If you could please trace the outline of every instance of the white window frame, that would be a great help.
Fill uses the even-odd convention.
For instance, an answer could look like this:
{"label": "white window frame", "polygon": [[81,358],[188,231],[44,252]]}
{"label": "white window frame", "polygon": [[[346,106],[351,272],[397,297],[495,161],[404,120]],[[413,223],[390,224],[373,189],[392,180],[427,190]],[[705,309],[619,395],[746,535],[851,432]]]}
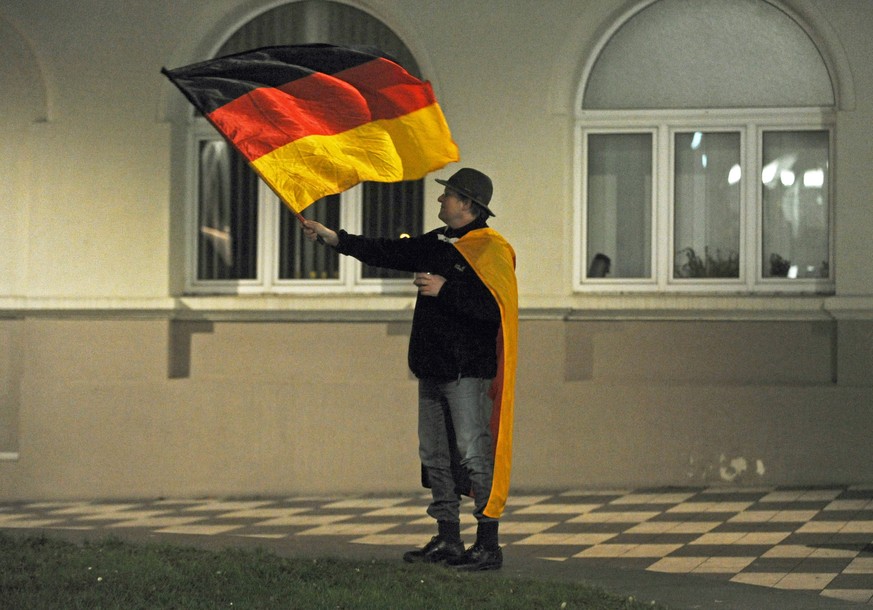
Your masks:
{"label": "white window frame", "polygon": [[[198,208],[197,203],[200,165],[198,151],[201,142],[222,139],[204,118],[194,117],[188,131],[187,156],[188,177],[187,182],[185,232],[185,257],[186,261],[185,294],[200,295],[208,294],[217,295],[299,294],[303,295],[356,294],[411,294],[415,291],[408,279],[363,278],[363,263],[349,256],[339,256],[339,279],[279,279],[279,241],[281,201],[262,179],[258,184],[258,222],[257,277],[253,279],[231,280],[204,280],[197,277],[198,232],[197,219]],[[338,227],[329,227],[338,230],[342,228],[351,233],[361,233],[363,186],[358,185],[340,194],[340,219]]]}
{"label": "white window frame", "polygon": [[[833,294],[835,290],[834,233],[834,114],[830,109],[814,108],[793,109],[730,109],[724,110],[578,111],[574,137],[574,218],[573,241],[573,291],[581,293],[642,293],[649,292],[723,294],[749,293]],[[740,161],[743,178],[740,236],[740,278],[673,279],[674,245],[673,241],[674,161],[674,133],[689,131],[728,131],[740,133]],[[760,253],[763,229],[761,183],[760,179],[763,133],[775,131],[806,131],[810,130],[827,131],[829,135],[828,219],[829,277],[793,279],[763,278]],[[587,146],[588,134],[653,133],[652,197],[652,278],[587,278]]]}

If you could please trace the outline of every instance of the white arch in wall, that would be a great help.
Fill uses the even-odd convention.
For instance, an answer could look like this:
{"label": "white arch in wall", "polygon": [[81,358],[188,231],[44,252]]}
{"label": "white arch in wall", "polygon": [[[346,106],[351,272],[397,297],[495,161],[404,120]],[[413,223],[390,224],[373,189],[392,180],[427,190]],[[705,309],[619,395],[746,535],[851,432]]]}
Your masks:
{"label": "white arch in wall", "polygon": [[[643,10],[661,0],[629,0],[615,10],[593,6],[577,19],[571,28],[551,74],[547,109],[553,114],[574,116],[582,107],[583,96],[593,69],[602,51],[621,27]],[[836,110],[852,110],[855,106],[855,93],[848,59],[837,34],[815,5],[807,0],[758,0],[768,4],[784,13],[802,30],[816,48],[827,71],[832,85]]]}
{"label": "white arch in wall", "polygon": [[0,17],[0,56],[3,60],[0,64],[0,88],[4,93],[0,110],[0,120],[13,128],[20,128],[32,123],[49,121],[51,117],[48,88],[42,67],[28,40],[8,21]]}

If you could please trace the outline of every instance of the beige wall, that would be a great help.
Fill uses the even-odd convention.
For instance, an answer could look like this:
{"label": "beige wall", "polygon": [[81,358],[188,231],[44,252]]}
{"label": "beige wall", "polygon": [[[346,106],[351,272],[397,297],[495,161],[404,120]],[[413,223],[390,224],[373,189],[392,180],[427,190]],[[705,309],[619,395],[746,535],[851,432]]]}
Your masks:
{"label": "beige wall", "polygon": [[[158,0],[147,2],[0,2],[0,197],[0,499],[333,492],[416,489],[414,384],[405,369],[407,296],[201,297],[182,295],[185,253],[185,101],[158,71],[204,59],[241,23],[274,4],[271,0]],[[466,164],[484,167],[495,178],[495,225],[517,249],[522,316],[515,484],[522,487],[839,482],[873,481],[873,467],[864,450],[873,410],[873,265],[869,264],[873,229],[873,89],[873,5],[867,0],[771,0],[802,22],[831,70],[840,103],[835,117],[835,294],[795,297],[683,294],[579,294],[572,292],[574,105],[584,68],[614,26],[645,0],[444,0],[348,0],[387,23],[411,49],[438,94]],[[427,196],[434,203],[439,186],[429,182]]]}
{"label": "beige wall", "polygon": [[415,386],[405,371],[405,337],[391,324],[309,324],[169,323],[165,321],[28,319],[3,323],[23,335],[23,349],[11,358],[25,361],[7,383],[20,396],[17,408],[21,430],[18,461],[0,463],[0,497],[103,497],[277,494],[369,489],[375,491],[409,486],[409,473],[415,473]]}
{"label": "beige wall", "polygon": [[[416,385],[405,368],[408,322],[256,322],[62,319],[46,317],[4,321],[0,326],[6,365],[2,393],[7,414],[14,408],[19,428],[17,461],[0,461],[0,499],[29,499],[343,493],[417,490]],[[513,486],[525,489],[660,485],[848,483],[873,480],[866,440],[873,421],[870,360],[841,384],[835,365],[841,332],[834,322],[606,322],[527,319],[521,325],[515,430]],[[851,327],[849,337],[871,337],[873,324]]]}

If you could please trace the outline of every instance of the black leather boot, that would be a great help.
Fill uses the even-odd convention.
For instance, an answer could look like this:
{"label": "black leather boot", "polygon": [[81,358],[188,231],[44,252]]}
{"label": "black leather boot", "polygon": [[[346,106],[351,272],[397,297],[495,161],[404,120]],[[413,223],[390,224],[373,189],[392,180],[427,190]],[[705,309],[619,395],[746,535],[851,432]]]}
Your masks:
{"label": "black leather boot", "polygon": [[502,551],[499,546],[492,549],[487,548],[481,545],[477,542],[463,553],[460,557],[448,560],[448,564],[460,571],[477,571],[496,570],[501,568],[503,560]]}
{"label": "black leather boot", "polygon": [[438,563],[452,560],[461,557],[464,553],[464,545],[460,540],[453,542],[439,536],[434,536],[425,546],[420,549],[406,552],[403,556],[404,561],[410,563]]}
{"label": "black leather boot", "polygon": [[498,521],[480,521],[478,524],[476,542],[459,557],[448,560],[448,564],[462,571],[480,571],[501,569],[503,560],[502,551],[498,544]]}

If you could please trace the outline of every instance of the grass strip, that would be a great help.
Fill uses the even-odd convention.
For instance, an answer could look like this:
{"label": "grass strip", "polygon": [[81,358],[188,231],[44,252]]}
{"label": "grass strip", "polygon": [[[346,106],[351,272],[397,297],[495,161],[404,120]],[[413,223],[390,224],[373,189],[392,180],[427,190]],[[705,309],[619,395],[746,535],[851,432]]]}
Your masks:
{"label": "grass strip", "polygon": [[281,557],[265,550],[228,549],[213,551],[169,545],[132,543],[114,539],[76,543],[39,536],[13,536],[0,532],[0,608],[89,609],[132,609],[301,608],[406,608],[425,609],[470,608],[530,609],[541,608],[575,608],[639,610],[658,607],[579,584],[460,573],[438,566],[384,562]]}

